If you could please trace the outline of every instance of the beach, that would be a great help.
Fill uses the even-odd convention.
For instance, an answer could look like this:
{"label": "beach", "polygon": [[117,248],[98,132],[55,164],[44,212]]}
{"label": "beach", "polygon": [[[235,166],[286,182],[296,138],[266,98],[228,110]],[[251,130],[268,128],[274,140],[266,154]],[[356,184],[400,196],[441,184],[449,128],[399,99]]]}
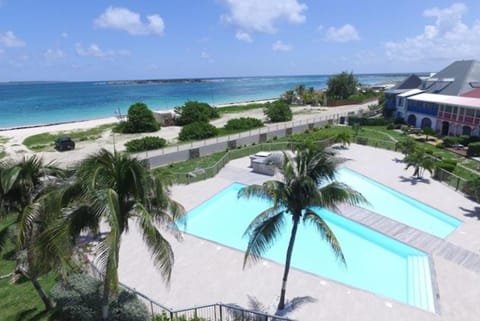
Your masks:
{"label": "beach", "polygon": [[[182,127],[176,126],[162,127],[159,131],[151,133],[131,134],[116,134],[109,130],[105,131],[98,139],[85,141],[76,142],[76,147],[73,151],[60,152],[53,149],[53,147],[47,151],[36,152],[29,149],[23,145],[23,141],[28,137],[39,134],[46,133],[50,133],[56,135],[60,135],[64,132],[68,132],[88,129],[107,124],[114,124],[119,122],[119,119],[115,117],[108,117],[99,119],[50,125],[21,128],[0,131],[0,138],[8,140],[3,145],[3,149],[7,154],[7,158],[14,160],[18,160],[25,156],[36,155],[40,156],[45,162],[54,162],[61,166],[70,166],[85,158],[86,156],[96,152],[103,148],[111,151],[115,150],[120,151],[126,150],[124,144],[130,140],[148,136],[158,136],[164,138],[170,145],[178,143],[176,139]],[[332,115],[340,113],[354,112],[368,107],[364,105],[350,105],[331,108],[322,107],[300,106],[296,106],[292,108],[294,115],[294,120],[304,120],[314,117]],[[265,116],[262,109],[255,109],[242,112],[225,114],[220,118],[210,122],[217,127],[222,127],[229,119],[243,117],[253,117],[265,120]],[[226,106],[232,105],[247,104],[252,102],[242,102],[233,104],[226,104]],[[255,103],[263,103],[272,100],[259,100]],[[266,126],[272,126],[276,124],[266,124]],[[218,108],[223,105],[217,105]]]}

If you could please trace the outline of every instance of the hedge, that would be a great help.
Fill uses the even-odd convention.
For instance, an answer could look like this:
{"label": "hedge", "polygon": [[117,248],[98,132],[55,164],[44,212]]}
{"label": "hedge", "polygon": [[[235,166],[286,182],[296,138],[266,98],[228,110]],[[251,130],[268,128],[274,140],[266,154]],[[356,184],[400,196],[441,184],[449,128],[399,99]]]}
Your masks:
{"label": "hedge", "polygon": [[467,155],[468,156],[470,157],[475,156],[479,156],[480,154],[480,142],[476,142],[468,144]]}
{"label": "hedge", "polygon": [[179,134],[179,140],[181,141],[198,140],[213,137],[218,135],[218,129],[214,126],[208,123],[204,122],[196,122],[183,126]]}
{"label": "hedge", "polygon": [[349,116],[348,119],[348,125],[351,126],[355,123],[359,123],[362,126],[385,126],[390,124],[394,121],[392,119],[388,119],[380,117],[376,118],[372,118],[353,116]]}
{"label": "hedge", "polygon": [[165,139],[155,136],[148,136],[141,138],[128,141],[125,145],[127,149],[128,152],[138,152],[158,149],[164,147],[167,143]]}
{"label": "hedge", "polygon": [[242,118],[231,119],[228,121],[224,127],[225,129],[233,131],[242,130],[247,130],[256,128],[263,127],[263,123],[260,119],[248,117],[240,117]]}

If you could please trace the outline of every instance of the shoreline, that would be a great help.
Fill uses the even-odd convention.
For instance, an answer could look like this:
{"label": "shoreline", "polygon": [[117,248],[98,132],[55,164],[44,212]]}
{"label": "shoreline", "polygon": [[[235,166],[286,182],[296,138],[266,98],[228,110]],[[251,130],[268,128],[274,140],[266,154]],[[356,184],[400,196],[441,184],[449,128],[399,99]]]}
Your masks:
{"label": "shoreline", "polygon": [[[88,123],[91,122],[95,123],[91,127],[93,127],[105,124],[117,122],[121,120],[120,117],[112,117],[103,117],[88,119],[75,120],[54,122],[52,123],[39,124],[27,125],[22,126],[22,125],[10,127],[0,127],[0,137],[3,132],[8,132],[12,131],[30,129],[59,126],[73,124],[84,124],[90,127]],[[227,107],[239,105],[245,105],[257,103],[264,103],[273,101],[279,98],[264,98],[266,99],[249,100],[236,102],[216,104],[211,106],[216,108]],[[159,110],[155,109],[150,109],[154,112],[160,113],[165,112],[173,112],[175,109],[163,109]],[[81,129],[85,129],[83,125]],[[127,116],[125,114],[122,118]],[[58,130],[64,130],[63,128]]]}

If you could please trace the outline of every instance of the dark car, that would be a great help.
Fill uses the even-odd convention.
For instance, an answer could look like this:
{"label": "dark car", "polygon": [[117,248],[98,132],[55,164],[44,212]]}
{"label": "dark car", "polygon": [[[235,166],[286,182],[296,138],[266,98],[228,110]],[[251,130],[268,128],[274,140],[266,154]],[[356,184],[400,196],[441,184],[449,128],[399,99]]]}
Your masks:
{"label": "dark car", "polygon": [[59,151],[72,150],[75,148],[75,142],[69,137],[60,137],[55,140],[55,149]]}

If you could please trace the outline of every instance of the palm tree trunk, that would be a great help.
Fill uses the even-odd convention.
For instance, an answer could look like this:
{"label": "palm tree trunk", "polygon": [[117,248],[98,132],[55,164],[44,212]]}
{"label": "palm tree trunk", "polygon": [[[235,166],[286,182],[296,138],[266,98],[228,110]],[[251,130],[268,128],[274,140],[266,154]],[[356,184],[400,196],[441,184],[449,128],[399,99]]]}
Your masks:
{"label": "palm tree trunk", "polygon": [[285,267],[282,281],[282,285],[279,303],[277,309],[279,310],[283,310],[285,306],[285,298],[287,281],[291,262],[291,258],[296,237],[300,215],[293,215],[293,225],[287,251]]}
{"label": "palm tree trunk", "polygon": [[52,309],[54,306],[53,302],[50,299],[43,288],[41,286],[36,277],[33,277],[30,279],[34,287],[39,295],[45,306],[45,308],[47,311]]}
{"label": "palm tree trunk", "polygon": [[54,304],[50,299],[40,284],[36,276],[31,276],[22,268],[18,268],[15,270],[32,282],[32,284],[40,297],[44,305],[46,310],[51,310],[54,306]]}
{"label": "palm tree trunk", "polygon": [[104,284],[103,294],[102,301],[102,320],[108,320],[109,316],[109,307],[110,287],[110,281],[107,276],[108,275],[105,275]]}

